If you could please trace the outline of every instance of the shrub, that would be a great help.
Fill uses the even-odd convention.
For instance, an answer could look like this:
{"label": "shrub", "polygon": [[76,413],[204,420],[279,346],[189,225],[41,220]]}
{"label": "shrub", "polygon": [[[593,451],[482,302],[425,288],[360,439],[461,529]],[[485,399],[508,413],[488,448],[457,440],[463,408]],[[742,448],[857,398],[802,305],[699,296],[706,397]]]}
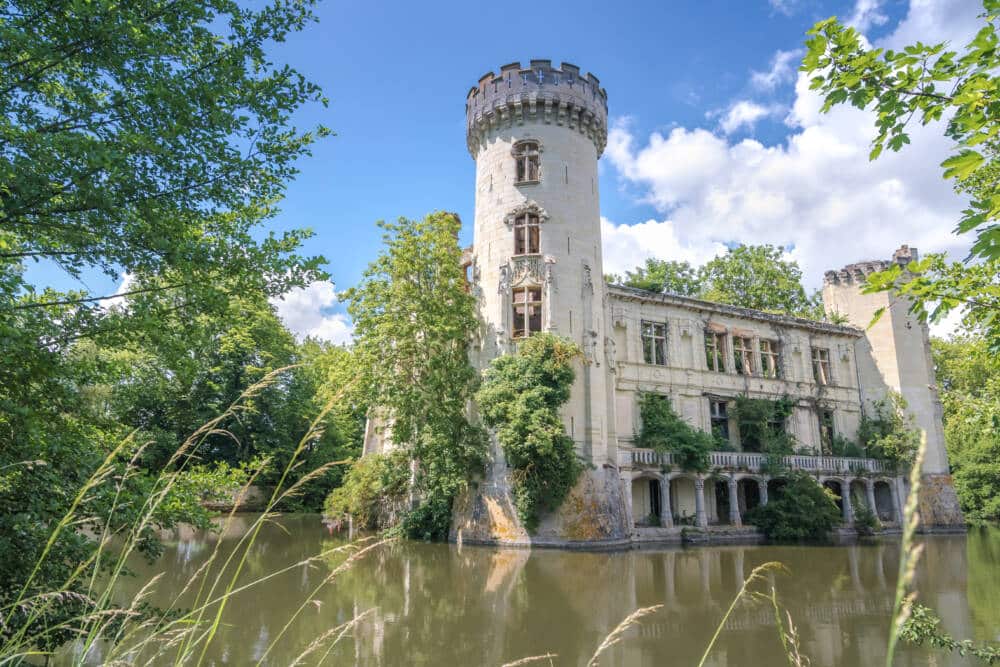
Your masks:
{"label": "shrub", "polygon": [[794,453],[794,440],[784,426],[794,407],[794,401],[786,396],[775,400],[748,397],[744,395],[736,398],[733,412],[739,424],[740,440],[745,451],[758,451],[767,455],[767,459],[764,464],[764,470],[771,474],[777,474],[785,471],[784,457]]}
{"label": "shrub", "polygon": [[920,445],[920,431],[914,427],[912,416],[907,413],[907,405],[902,396],[892,391],[887,397],[873,402],[871,415],[863,415],[858,433],[858,439],[867,452],[869,456],[883,460],[894,470],[906,466],[913,462]]}
{"label": "shrub", "polygon": [[559,507],[574,485],[583,466],[576,454],[573,441],[566,432],[558,410],[569,398],[574,376],[572,361],[581,355],[579,348],[571,341],[549,334],[537,334],[519,344],[517,354],[496,358],[485,371],[483,384],[476,396],[485,424],[494,429],[509,466],[513,469],[511,476],[514,502],[521,520],[530,532],[536,528],[541,514]]}
{"label": "shrub", "polygon": [[854,511],[854,526],[858,533],[862,535],[871,535],[881,530],[881,524],[874,512],[866,506],[855,506]]}
{"label": "shrub", "polygon": [[343,484],[330,493],[323,504],[326,517],[335,518],[351,516],[358,527],[365,529],[382,529],[393,525],[403,506],[408,491],[410,472],[408,457],[400,449],[387,454],[369,454],[354,462],[344,476]]}
{"label": "shrub", "polygon": [[818,541],[825,540],[832,529],[840,523],[841,513],[835,502],[833,494],[823,487],[807,474],[795,471],[788,476],[786,485],[765,505],[758,506],[748,513],[747,521],[760,529],[770,541]]}
{"label": "shrub", "polygon": [[719,446],[719,438],[691,426],[673,410],[666,396],[653,393],[643,393],[640,397],[640,412],[642,425],[636,441],[640,447],[652,449],[658,452],[672,452],[678,464],[684,470],[703,472],[709,468],[710,462],[709,454],[712,449]]}

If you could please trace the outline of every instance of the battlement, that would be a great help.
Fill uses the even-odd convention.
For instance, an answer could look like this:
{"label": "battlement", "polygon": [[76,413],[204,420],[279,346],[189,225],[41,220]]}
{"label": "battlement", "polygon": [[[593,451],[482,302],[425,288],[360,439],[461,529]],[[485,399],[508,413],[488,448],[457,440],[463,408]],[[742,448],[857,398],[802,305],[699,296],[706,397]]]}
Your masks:
{"label": "battlement", "polygon": [[520,61],[501,66],[499,75],[489,72],[480,78],[478,84],[469,90],[466,104],[467,126],[467,142],[470,153],[475,157],[479,144],[491,130],[523,123],[529,120],[565,126],[578,131],[592,139],[600,156],[606,146],[607,138],[607,95],[596,76],[591,73],[581,75],[578,66],[563,62],[560,68],[553,67],[550,60],[531,60],[528,68],[522,68]]}
{"label": "battlement", "polygon": [[916,261],[919,255],[916,248],[911,248],[907,245],[903,245],[894,252],[892,260],[871,260],[850,264],[839,270],[826,271],[824,275],[824,284],[830,285],[847,284],[861,284],[866,282],[869,275],[889,269],[894,264],[898,264],[904,267],[912,261]]}

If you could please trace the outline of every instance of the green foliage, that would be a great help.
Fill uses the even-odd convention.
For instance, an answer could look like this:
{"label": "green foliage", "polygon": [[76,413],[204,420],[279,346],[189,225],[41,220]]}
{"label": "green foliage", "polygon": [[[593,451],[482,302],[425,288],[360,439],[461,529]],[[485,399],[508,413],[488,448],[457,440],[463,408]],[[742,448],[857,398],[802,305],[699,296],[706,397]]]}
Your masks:
{"label": "green foliage", "polygon": [[872,403],[871,412],[863,414],[858,431],[859,442],[870,457],[881,459],[894,470],[904,469],[912,463],[920,446],[921,438],[920,432],[914,425],[912,416],[908,414],[905,399],[897,393],[891,392],[886,398],[877,400]]}
{"label": "green foliage", "polygon": [[572,342],[550,334],[535,335],[520,343],[516,354],[496,358],[485,371],[483,384],[475,396],[485,424],[494,429],[508,464],[512,469],[512,489],[518,514],[527,530],[534,531],[542,514],[559,507],[572,488],[583,468],[576,454],[573,441],[566,433],[559,409],[569,399],[571,386],[574,379],[573,361],[581,357],[580,349]]}
{"label": "green foliage", "polygon": [[797,541],[821,541],[826,539],[830,531],[841,522],[841,513],[835,502],[833,494],[804,472],[792,472],[787,477],[787,484],[767,504],[756,507],[747,513],[747,522],[759,528],[769,540],[782,542]]}
{"label": "green foliage", "polygon": [[736,397],[732,410],[738,424],[741,444],[744,451],[757,451],[768,455],[765,465],[768,472],[776,474],[785,470],[784,457],[794,453],[794,439],[787,430],[786,423],[792,412],[795,402],[787,396],[775,400],[756,398],[741,395]]}
{"label": "green foliage", "polygon": [[881,530],[881,523],[875,513],[865,505],[854,505],[854,526],[857,532],[862,535],[872,535]]}
{"label": "green foliage", "polygon": [[647,259],[646,264],[626,273],[624,281],[618,276],[607,276],[611,282],[620,282],[627,286],[656,292],[683,295],[748,308],[820,320],[826,319],[821,298],[818,292],[809,297],[802,285],[802,273],[796,261],[785,259],[784,248],[770,245],[740,245],[696,268],[685,262],[659,260],[654,258]]}
{"label": "green foliage", "polygon": [[853,457],[858,458],[865,457],[865,453],[861,446],[856,442],[848,439],[838,434],[835,434],[830,448],[830,454],[833,456],[844,457]]}
{"label": "green foliage", "polygon": [[397,450],[389,454],[369,454],[352,463],[345,474],[342,485],[332,491],[324,503],[324,515],[332,519],[351,516],[359,529],[385,529],[394,525],[405,507],[405,500],[409,490],[410,467],[408,458],[404,450]]}
{"label": "green foliage", "polygon": [[345,294],[355,326],[354,353],[358,371],[358,387],[363,403],[390,419],[392,442],[418,463],[415,481],[418,506],[403,524],[410,536],[445,540],[448,532],[452,500],[466,487],[470,476],[483,469],[487,448],[483,431],[468,421],[467,406],[479,380],[468,359],[468,344],[477,329],[474,297],[466,291],[458,237],[460,222],[453,214],[438,212],[418,221],[402,218],[395,223],[383,223],[385,248],[365,272],[359,284]]}
{"label": "green foliage", "polygon": [[947,341],[932,339],[932,347],[944,411],[944,433],[955,486],[963,512],[968,521],[1000,521],[1000,363],[983,336],[966,334]]}
{"label": "green foliage", "polygon": [[977,644],[971,640],[957,640],[940,628],[941,619],[930,608],[910,601],[907,615],[899,634],[900,638],[919,646],[926,644],[965,656],[969,655],[986,664],[992,665],[1000,662],[1000,647],[995,647],[984,644]]}
{"label": "green foliage", "polygon": [[684,296],[697,296],[701,291],[701,280],[698,270],[687,262],[662,260],[654,258],[647,258],[644,266],[637,266],[634,271],[626,271],[624,280],[618,276],[610,276],[610,282],[620,283],[635,288],[660,293],[666,293]]}
{"label": "green foliage", "polygon": [[952,155],[941,164],[943,178],[953,180],[956,191],[971,199],[957,224],[956,232],[975,234],[969,259],[963,264],[947,264],[940,255],[870,276],[868,291],[899,290],[913,299],[912,310],[920,317],[938,321],[955,308],[961,308],[967,325],[983,328],[994,350],[1000,350],[1000,322],[997,318],[1000,265],[1000,129],[1000,54],[998,33],[1000,5],[996,0],[983,0],[982,28],[962,50],[952,50],[947,43],[932,45],[917,42],[898,51],[867,48],[867,43],[855,29],[845,26],[833,18],[821,21],[810,30],[803,70],[813,75],[811,87],[825,96],[824,112],[841,103],[874,111],[876,131],[870,158],[876,160],[887,146],[896,152],[909,143],[908,126],[915,119],[923,124],[944,120],[944,133],[953,143]]}
{"label": "green foliage", "polygon": [[641,429],[636,438],[636,444],[641,447],[652,449],[659,452],[671,452],[677,462],[683,470],[705,472],[710,466],[710,452],[714,449],[719,449],[720,439],[712,435],[695,428],[674,412],[667,397],[653,393],[641,393],[639,402],[641,421]]}

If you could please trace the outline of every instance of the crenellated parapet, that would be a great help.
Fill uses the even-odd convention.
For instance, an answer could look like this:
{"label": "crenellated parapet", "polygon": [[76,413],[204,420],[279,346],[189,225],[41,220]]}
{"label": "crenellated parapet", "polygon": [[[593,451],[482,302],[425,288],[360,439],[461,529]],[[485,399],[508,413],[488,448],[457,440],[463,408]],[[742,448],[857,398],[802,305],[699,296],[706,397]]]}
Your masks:
{"label": "crenellated parapet", "polygon": [[596,76],[590,73],[582,76],[578,67],[564,62],[560,68],[553,67],[550,60],[532,60],[525,70],[518,61],[501,67],[499,75],[490,72],[481,77],[477,86],[471,88],[467,96],[467,142],[470,153],[475,157],[480,143],[493,130],[519,125],[529,120],[568,127],[589,137],[595,143],[599,157],[607,144],[607,95]]}
{"label": "crenellated parapet", "polygon": [[894,251],[892,260],[871,260],[850,264],[839,270],[826,271],[824,275],[824,284],[828,285],[853,284],[864,284],[871,274],[887,270],[895,264],[905,267],[912,261],[918,261],[918,252],[916,248],[912,248],[907,245],[903,245]]}

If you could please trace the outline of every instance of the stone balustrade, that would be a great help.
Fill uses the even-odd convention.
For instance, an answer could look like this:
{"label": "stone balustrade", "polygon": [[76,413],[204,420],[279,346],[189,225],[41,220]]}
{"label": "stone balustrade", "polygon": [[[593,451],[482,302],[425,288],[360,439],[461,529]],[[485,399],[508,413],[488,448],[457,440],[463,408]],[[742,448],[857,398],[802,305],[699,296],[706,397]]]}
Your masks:
{"label": "stone balustrade", "polygon": [[[783,457],[783,465],[792,470],[801,470],[812,473],[842,474],[889,473],[882,461],[869,458],[818,456],[796,454]],[[710,465],[712,469],[735,470],[744,470],[750,472],[762,472],[766,467],[766,455],[752,452],[738,452],[712,451],[710,455]],[[629,449],[621,448],[619,452],[619,466],[628,468],[640,466],[674,466],[673,454],[668,453],[658,453],[649,449]]]}

